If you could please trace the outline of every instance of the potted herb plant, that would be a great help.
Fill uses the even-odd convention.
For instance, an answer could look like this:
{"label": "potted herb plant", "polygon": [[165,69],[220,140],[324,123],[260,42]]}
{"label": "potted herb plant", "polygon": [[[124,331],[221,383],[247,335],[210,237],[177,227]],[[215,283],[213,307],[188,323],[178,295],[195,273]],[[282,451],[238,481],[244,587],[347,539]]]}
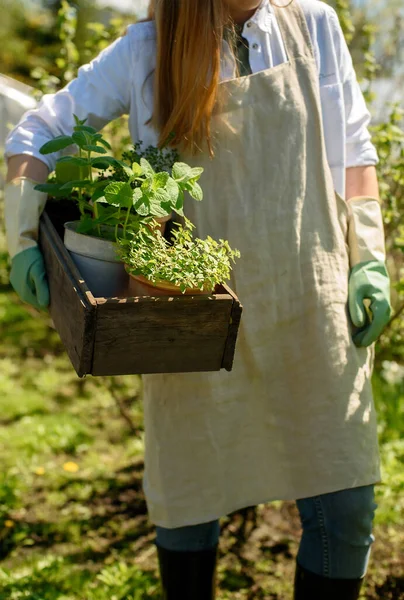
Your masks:
{"label": "potted herb plant", "polygon": [[130,276],[129,293],[134,296],[144,295],[212,294],[217,285],[229,280],[232,264],[240,255],[239,251],[231,249],[228,242],[224,240],[216,241],[210,237],[204,239],[194,238],[192,234],[194,226],[188,219],[184,218],[184,225],[180,225],[173,233],[173,239],[171,244],[162,236],[160,232],[154,233],[142,224],[130,240],[126,239],[119,239],[120,255]]}
{"label": "potted herb plant", "polygon": [[[139,145],[135,145],[132,153],[123,154],[130,162],[119,160],[107,154],[111,147],[101,134],[74,115],[76,125],[71,136],[58,136],[41,147],[40,151],[43,155],[66,149],[73,145],[78,146],[78,154],[65,156],[58,159],[54,176],[50,177],[47,183],[36,185],[37,189],[57,198],[69,197],[77,202],[80,213],[80,220],[65,223],[65,244],[84,279],[95,296],[117,296],[125,294],[128,281],[128,277],[117,251],[117,240],[129,240],[141,227],[150,226],[154,230],[153,221],[166,222],[174,211],[183,217],[184,193],[188,192],[195,200],[202,200],[203,193],[198,181],[203,172],[203,168],[192,168],[181,162],[174,163],[171,170],[156,171],[145,157],[139,155]],[[148,149],[149,156],[156,158],[157,166],[164,166],[159,149]],[[107,170],[112,170],[112,174],[106,175]],[[94,171],[99,171],[98,176],[94,176]]]}

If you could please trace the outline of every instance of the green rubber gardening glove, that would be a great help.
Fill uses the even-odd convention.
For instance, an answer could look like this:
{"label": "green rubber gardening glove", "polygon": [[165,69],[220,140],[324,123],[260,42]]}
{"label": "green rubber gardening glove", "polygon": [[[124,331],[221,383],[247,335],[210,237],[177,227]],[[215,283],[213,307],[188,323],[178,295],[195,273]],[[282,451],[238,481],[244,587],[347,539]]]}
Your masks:
{"label": "green rubber gardening glove", "polygon": [[21,299],[39,309],[47,308],[49,304],[49,290],[43,258],[39,248],[36,246],[18,253],[12,260],[12,266],[10,274],[10,282]]}
{"label": "green rubber gardening glove", "polygon": [[358,330],[353,335],[354,344],[360,347],[368,347],[376,341],[391,318],[392,311],[390,303],[390,280],[386,265],[385,239],[382,214],[380,204],[376,198],[366,197],[354,197],[348,201],[348,240],[351,269],[349,279],[349,310],[352,322]]}
{"label": "green rubber gardening glove", "polygon": [[[368,261],[370,262],[357,264],[351,271],[349,281],[349,310],[353,324],[359,329],[353,336],[354,343],[358,346],[368,346],[376,341],[389,321],[391,316],[390,295],[390,281],[385,263],[374,261]],[[368,307],[364,302],[369,299]]]}
{"label": "green rubber gardening glove", "polygon": [[6,184],[4,196],[5,202],[5,220],[7,245],[12,264],[10,276],[10,281],[13,287],[22,300],[40,309],[46,308],[49,304],[49,291],[43,258],[37,244],[39,223],[40,216],[46,203],[47,195],[34,189],[37,182],[25,177],[19,177]]}

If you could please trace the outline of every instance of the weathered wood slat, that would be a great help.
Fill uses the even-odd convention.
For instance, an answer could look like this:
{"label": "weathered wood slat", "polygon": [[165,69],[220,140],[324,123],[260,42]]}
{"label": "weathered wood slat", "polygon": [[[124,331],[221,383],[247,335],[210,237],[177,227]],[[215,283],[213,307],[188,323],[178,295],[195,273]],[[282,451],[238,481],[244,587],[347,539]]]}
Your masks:
{"label": "weathered wood slat", "polygon": [[225,296],[218,299],[214,297],[192,297],[188,296],[169,299],[162,297],[152,300],[148,298],[133,300],[126,303],[106,301],[98,306],[93,372],[95,374],[103,373],[114,374],[124,366],[128,371],[137,373],[178,372],[220,370],[227,337],[233,301],[231,297]]}
{"label": "weathered wood slat", "polygon": [[228,371],[231,371],[233,366],[235,352],[238,332],[241,319],[242,311],[243,310],[241,305],[237,300],[233,301],[231,314],[230,319],[230,323],[228,331],[227,339],[222,361],[222,368],[224,368]]}
{"label": "weathered wood slat", "polygon": [[72,273],[71,267],[68,263],[70,258],[59,238],[55,232],[48,217],[45,212],[41,218],[39,242],[43,253],[49,282],[51,303],[49,310],[54,323],[77,374],[81,376],[91,372],[95,327],[95,319],[96,303],[92,304],[89,300],[86,293],[86,286],[80,284],[76,274]]}
{"label": "weathered wood slat", "polygon": [[53,223],[46,211],[45,210],[41,218],[41,222],[42,228],[45,228],[48,235],[57,254],[58,254],[65,265],[66,270],[70,275],[82,296],[86,298],[87,302],[96,308],[97,303],[81,274],[73,261]]}

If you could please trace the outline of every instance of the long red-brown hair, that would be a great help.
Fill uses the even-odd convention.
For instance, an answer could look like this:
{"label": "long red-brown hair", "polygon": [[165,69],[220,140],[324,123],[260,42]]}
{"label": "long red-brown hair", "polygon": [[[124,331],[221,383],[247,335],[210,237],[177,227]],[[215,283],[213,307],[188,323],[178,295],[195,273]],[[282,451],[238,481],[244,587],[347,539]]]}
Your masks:
{"label": "long red-brown hair", "polygon": [[227,18],[222,0],[150,0],[148,19],[155,20],[157,33],[157,57],[155,80],[154,108],[152,122],[159,133],[159,142],[161,146],[168,144],[186,150],[194,151],[207,146],[212,155],[211,134],[211,118],[218,94],[223,33]]}

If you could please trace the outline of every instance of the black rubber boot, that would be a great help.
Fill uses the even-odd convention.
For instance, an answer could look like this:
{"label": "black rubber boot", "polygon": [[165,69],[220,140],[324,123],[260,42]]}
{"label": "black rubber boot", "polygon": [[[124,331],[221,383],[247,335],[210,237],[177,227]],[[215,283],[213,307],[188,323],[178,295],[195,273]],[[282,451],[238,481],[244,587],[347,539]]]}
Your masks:
{"label": "black rubber boot", "polygon": [[168,550],[157,545],[158,557],[161,582],[163,593],[162,600],[214,600],[216,597],[216,574],[218,550],[218,544],[211,549],[199,551],[176,551]]}
{"label": "black rubber boot", "polygon": [[304,569],[297,563],[295,582],[295,589],[294,600],[358,600],[363,579],[332,579],[319,576]]}

